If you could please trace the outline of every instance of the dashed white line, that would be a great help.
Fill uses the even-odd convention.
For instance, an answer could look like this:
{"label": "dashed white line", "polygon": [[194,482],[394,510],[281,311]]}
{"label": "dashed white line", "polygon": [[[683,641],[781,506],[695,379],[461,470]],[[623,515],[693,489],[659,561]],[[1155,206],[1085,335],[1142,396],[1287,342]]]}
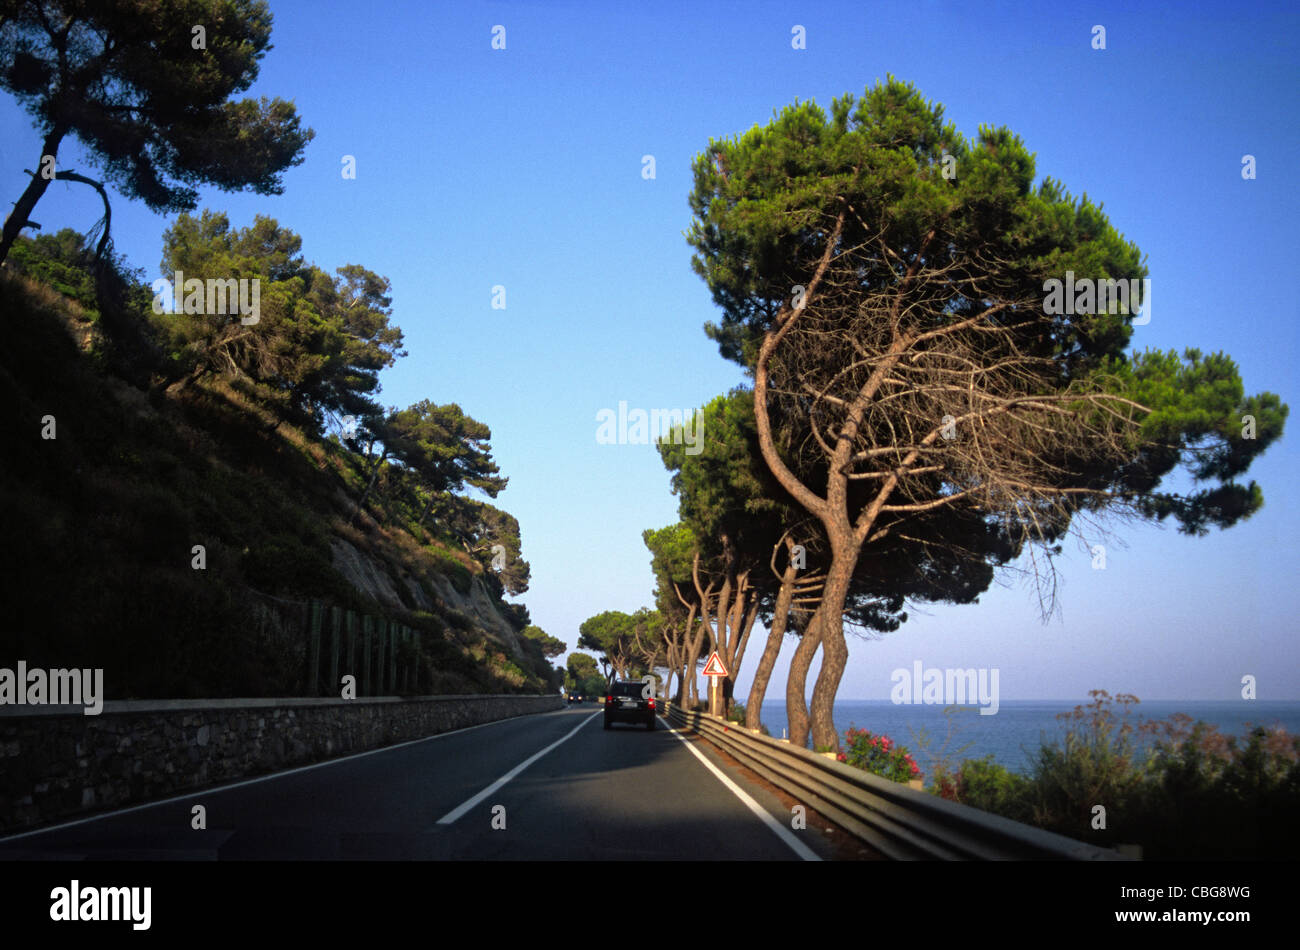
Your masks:
{"label": "dashed white line", "polygon": [[45,827],[0,838],[0,844],[61,830],[134,812],[201,796],[212,795],[237,788],[269,781],[316,769],[324,768],[361,758],[384,753],[415,744],[433,741],[454,735],[499,724],[530,715],[548,715],[552,713],[528,713],[482,723],[344,756],[257,777],[217,786],[193,790],[163,799],[123,808],[84,818]]}
{"label": "dashed white line", "polygon": [[451,811],[438,820],[437,825],[445,825],[453,823],[471,809],[507,783],[533,763],[569,739],[593,719],[603,713],[597,711],[564,736],[531,756],[480,792]]}

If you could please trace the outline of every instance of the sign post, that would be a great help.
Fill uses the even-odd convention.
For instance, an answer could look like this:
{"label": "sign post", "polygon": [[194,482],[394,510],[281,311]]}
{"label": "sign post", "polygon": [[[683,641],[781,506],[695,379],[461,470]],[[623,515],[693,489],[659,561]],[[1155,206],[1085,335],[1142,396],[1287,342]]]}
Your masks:
{"label": "sign post", "polygon": [[710,678],[711,683],[710,687],[709,714],[721,717],[721,703],[720,682],[721,678],[726,677],[728,673],[721,661],[719,654],[715,651],[710,657],[703,671],[703,675]]}

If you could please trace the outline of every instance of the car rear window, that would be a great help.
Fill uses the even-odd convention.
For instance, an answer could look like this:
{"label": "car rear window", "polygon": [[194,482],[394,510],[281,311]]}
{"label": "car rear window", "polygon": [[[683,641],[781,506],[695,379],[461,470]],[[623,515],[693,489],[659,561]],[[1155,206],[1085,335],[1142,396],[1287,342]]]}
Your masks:
{"label": "car rear window", "polygon": [[611,695],[627,697],[640,697],[642,692],[643,684],[639,682],[620,682],[613,684]]}

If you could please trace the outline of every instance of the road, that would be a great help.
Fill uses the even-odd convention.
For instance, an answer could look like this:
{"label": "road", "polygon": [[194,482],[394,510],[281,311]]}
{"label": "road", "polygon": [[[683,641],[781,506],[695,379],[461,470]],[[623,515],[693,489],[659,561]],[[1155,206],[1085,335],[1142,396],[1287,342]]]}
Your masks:
{"label": "road", "polygon": [[[0,840],[0,860],[45,859],[237,860],[260,859],[289,860],[808,860],[833,857],[830,848],[812,829],[791,831],[791,813],[776,797],[744,779],[701,739],[685,739],[661,717],[655,731],[624,724],[603,731],[599,707],[585,705],[488,724],[168,800]],[[195,804],[206,810],[206,830],[191,828]]]}

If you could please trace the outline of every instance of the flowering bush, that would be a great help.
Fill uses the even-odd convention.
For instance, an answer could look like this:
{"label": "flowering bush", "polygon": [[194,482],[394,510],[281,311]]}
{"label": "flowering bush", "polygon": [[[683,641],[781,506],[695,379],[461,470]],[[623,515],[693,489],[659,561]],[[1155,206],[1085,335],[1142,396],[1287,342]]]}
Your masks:
{"label": "flowering bush", "polygon": [[846,748],[837,757],[839,761],[897,782],[905,782],[923,777],[921,771],[906,748],[896,744],[886,736],[873,734],[867,730],[851,728],[845,732]]}

